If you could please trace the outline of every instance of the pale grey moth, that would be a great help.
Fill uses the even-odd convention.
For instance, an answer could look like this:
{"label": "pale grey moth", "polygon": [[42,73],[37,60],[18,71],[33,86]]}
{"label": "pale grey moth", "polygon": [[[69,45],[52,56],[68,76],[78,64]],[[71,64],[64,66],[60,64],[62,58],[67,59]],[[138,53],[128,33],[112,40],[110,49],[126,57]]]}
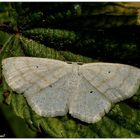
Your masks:
{"label": "pale grey moth", "polygon": [[69,64],[65,62],[57,60],[43,58],[25,57],[13,57],[2,60],[3,74],[7,83],[12,90],[20,94],[23,93],[28,103],[35,112],[40,116],[49,117],[62,116],[68,113],[75,118],[88,123],[94,123],[100,120],[111,108],[112,104],[113,104],[131,97],[135,94],[139,87],[140,83],[140,69],[132,66],[122,64],[106,63],[89,63],[81,65],[74,63]]}

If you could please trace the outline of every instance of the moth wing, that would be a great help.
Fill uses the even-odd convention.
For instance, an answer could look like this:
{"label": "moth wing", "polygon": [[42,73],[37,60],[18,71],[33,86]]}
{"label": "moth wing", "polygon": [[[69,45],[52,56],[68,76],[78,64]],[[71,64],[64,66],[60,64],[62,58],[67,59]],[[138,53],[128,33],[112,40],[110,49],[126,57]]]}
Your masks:
{"label": "moth wing", "polygon": [[28,103],[36,113],[42,116],[60,116],[66,114],[68,109],[67,102],[68,102],[69,94],[66,90],[68,86],[68,84],[67,79],[71,70],[70,66],[66,63],[58,60],[54,60],[41,58],[25,57],[11,57],[13,58],[8,58],[2,61],[3,69],[3,74],[8,84],[12,89],[12,90],[17,92],[18,93],[23,93],[26,98]]}
{"label": "moth wing", "polygon": [[123,100],[129,98],[135,94],[138,89],[140,85],[140,69],[137,68],[132,66],[122,64],[106,63],[89,63],[91,64],[86,64],[81,66],[80,71],[81,75],[101,93],[112,102],[115,103]]}
{"label": "moth wing", "polygon": [[121,101],[130,97],[134,95],[140,84],[140,70],[137,68],[130,66],[121,64],[101,63],[89,63],[91,64],[86,64],[79,67],[79,73],[80,77],[79,82],[79,87],[77,91],[77,93],[70,102],[70,109],[69,111],[72,116],[81,120],[88,123],[94,123],[100,120],[111,108],[111,104],[114,103]]}
{"label": "moth wing", "polygon": [[90,123],[94,123],[100,120],[105,114],[106,113],[110,110],[111,106],[111,102],[103,95],[83,77],[81,77],[79,84],[79,89],[78,87],[77,93],[70,101],[69,113],[74,117],[79,119],[85,122]]}

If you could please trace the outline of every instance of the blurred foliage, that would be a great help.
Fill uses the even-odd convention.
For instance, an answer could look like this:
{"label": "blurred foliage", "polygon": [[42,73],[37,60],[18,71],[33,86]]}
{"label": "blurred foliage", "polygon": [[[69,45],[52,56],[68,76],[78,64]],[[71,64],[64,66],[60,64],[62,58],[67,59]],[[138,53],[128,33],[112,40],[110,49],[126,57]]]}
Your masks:
{"label": "blurred foliage", "polygon": [[[140,3],[108,2],[79,3],[77,2],[66,3],[62,2],[56,3],[47,2],[25,3],[20,2],[12,3],[9,2],[5,3],[0,2],[0,69],[2,60],[2,59],[14,56],[29,56],[58,59],[64,61],[89,62],[99,61],[110,62],[115,62],[129,64],[135,66],[140,67],[140,48],[139,50],[140,42],[139,38],[140,30],[140,17],[139,15]],[[0,119],[1,124],[0,128],[0,134],[6,133],[6,137],[55,137],[84,138],[82,137],[95,138],[139,138],[140,136],[140,112],[139,108],[140,104],[140,90],[131,98],[115,105],[109,113],[104,116],[102,120],[94,124],[88,124],[75,119],[68,114],[68,115],[61,117],[47,118],[39,116],[29,107],[23,95],[18,95],[9,88],[3,78],[1,68],[0,70],[0,112],[5,124],[1,123],[4,122]]]}

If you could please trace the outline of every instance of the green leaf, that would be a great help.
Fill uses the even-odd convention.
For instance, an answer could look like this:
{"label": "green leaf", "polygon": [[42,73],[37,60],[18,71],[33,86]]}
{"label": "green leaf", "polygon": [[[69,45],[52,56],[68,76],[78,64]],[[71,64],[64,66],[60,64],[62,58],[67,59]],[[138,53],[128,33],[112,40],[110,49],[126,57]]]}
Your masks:
{"label": "green leaf", "polygon": [[132,132],[131,131],[131,130],[126,129],[122,127],[122,126],[118,124],[114,121],[105,116],[106,117],[102,117],[104,118],[99,122],[90,126],[91,127],[92,127],[99,136],[103,138],[105,137],[105,138],[109,137],[110,138],[136,138],[140,137],[140,136]]}
{"label": "green leaf", "polygon": [[[7,124],[8,121],[9,126],[13,133],[14,137],[21,138],[32,138],[37,136],[36,132],[34,131],[30,128],[28,126],[23,119],[20,118],[15,115],[14,112],[11,111],[11,107],[4,104],[0,104],[1,108],[0,106],[0,112],[1,110],[5,118]],[[7,126],[4,121],[1,125],[1,127],[4,127],[3,130],[7,130],[8,129],[4,129],[6,125],[7,128]],[[4,131],[5,136],[6,138],[9,137],[8,134],[9,132]]]}
{"label": "green leaf", "polygon": [[139,135],[140,133],[140,121],[139,117],[140,115],[140,111],[139,109],[135,109],[122,102],[118,104],[110,111],[111,112],[107,115],[112,119],[117,121],[116,122],[125,128],[130,130]]}
{"label": "green leaf", "polygon": [[63,30],[57,29],[53,29],[47,28],[49,29],[43,28],[35,28],[37,29],[33,29],[25,31],[22,33],[26,36],[31,37],[36,40],[40,40],[45,41],[46,39],[46,41],[48,40],[53,42],[56,43],[55,41],[61,41],[63,43],[68,43],[66,44],[74,42],[80,37],[73,31]]}
{"label": "green leaf", "polygon": [[0,2],[0,27],[4,26],[8,26],[13,28],[13,30],[16,30],[17,28],[17,21],[16,23],[17,13],[15,11],[15,10],[12,6],[12,4],[7,2],[8,3]]}

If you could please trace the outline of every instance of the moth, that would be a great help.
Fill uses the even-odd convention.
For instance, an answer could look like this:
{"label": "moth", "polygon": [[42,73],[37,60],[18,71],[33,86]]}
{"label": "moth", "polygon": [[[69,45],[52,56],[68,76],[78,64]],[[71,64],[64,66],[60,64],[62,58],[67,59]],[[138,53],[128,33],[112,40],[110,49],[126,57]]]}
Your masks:
{"label": "moth", "polygon": [[98,121],[107,113],[108,113],[112,106],[112,104],[122,101],[134,95],[138,89],[140,84],[140,69],[132,66],[122,64],[108,63],[89,63],[81,65],[75,62],[69,63],[57,60],[44,58],[24,57],[11,57],[3,60],[2,62],[3,74],[7,83],[11,89],[19,94],[23,94],[25,97],[29,105],[38,115],[46,117],[64,116],[68,113],[75,118],[79,119],[87,123],[94,123]]}

